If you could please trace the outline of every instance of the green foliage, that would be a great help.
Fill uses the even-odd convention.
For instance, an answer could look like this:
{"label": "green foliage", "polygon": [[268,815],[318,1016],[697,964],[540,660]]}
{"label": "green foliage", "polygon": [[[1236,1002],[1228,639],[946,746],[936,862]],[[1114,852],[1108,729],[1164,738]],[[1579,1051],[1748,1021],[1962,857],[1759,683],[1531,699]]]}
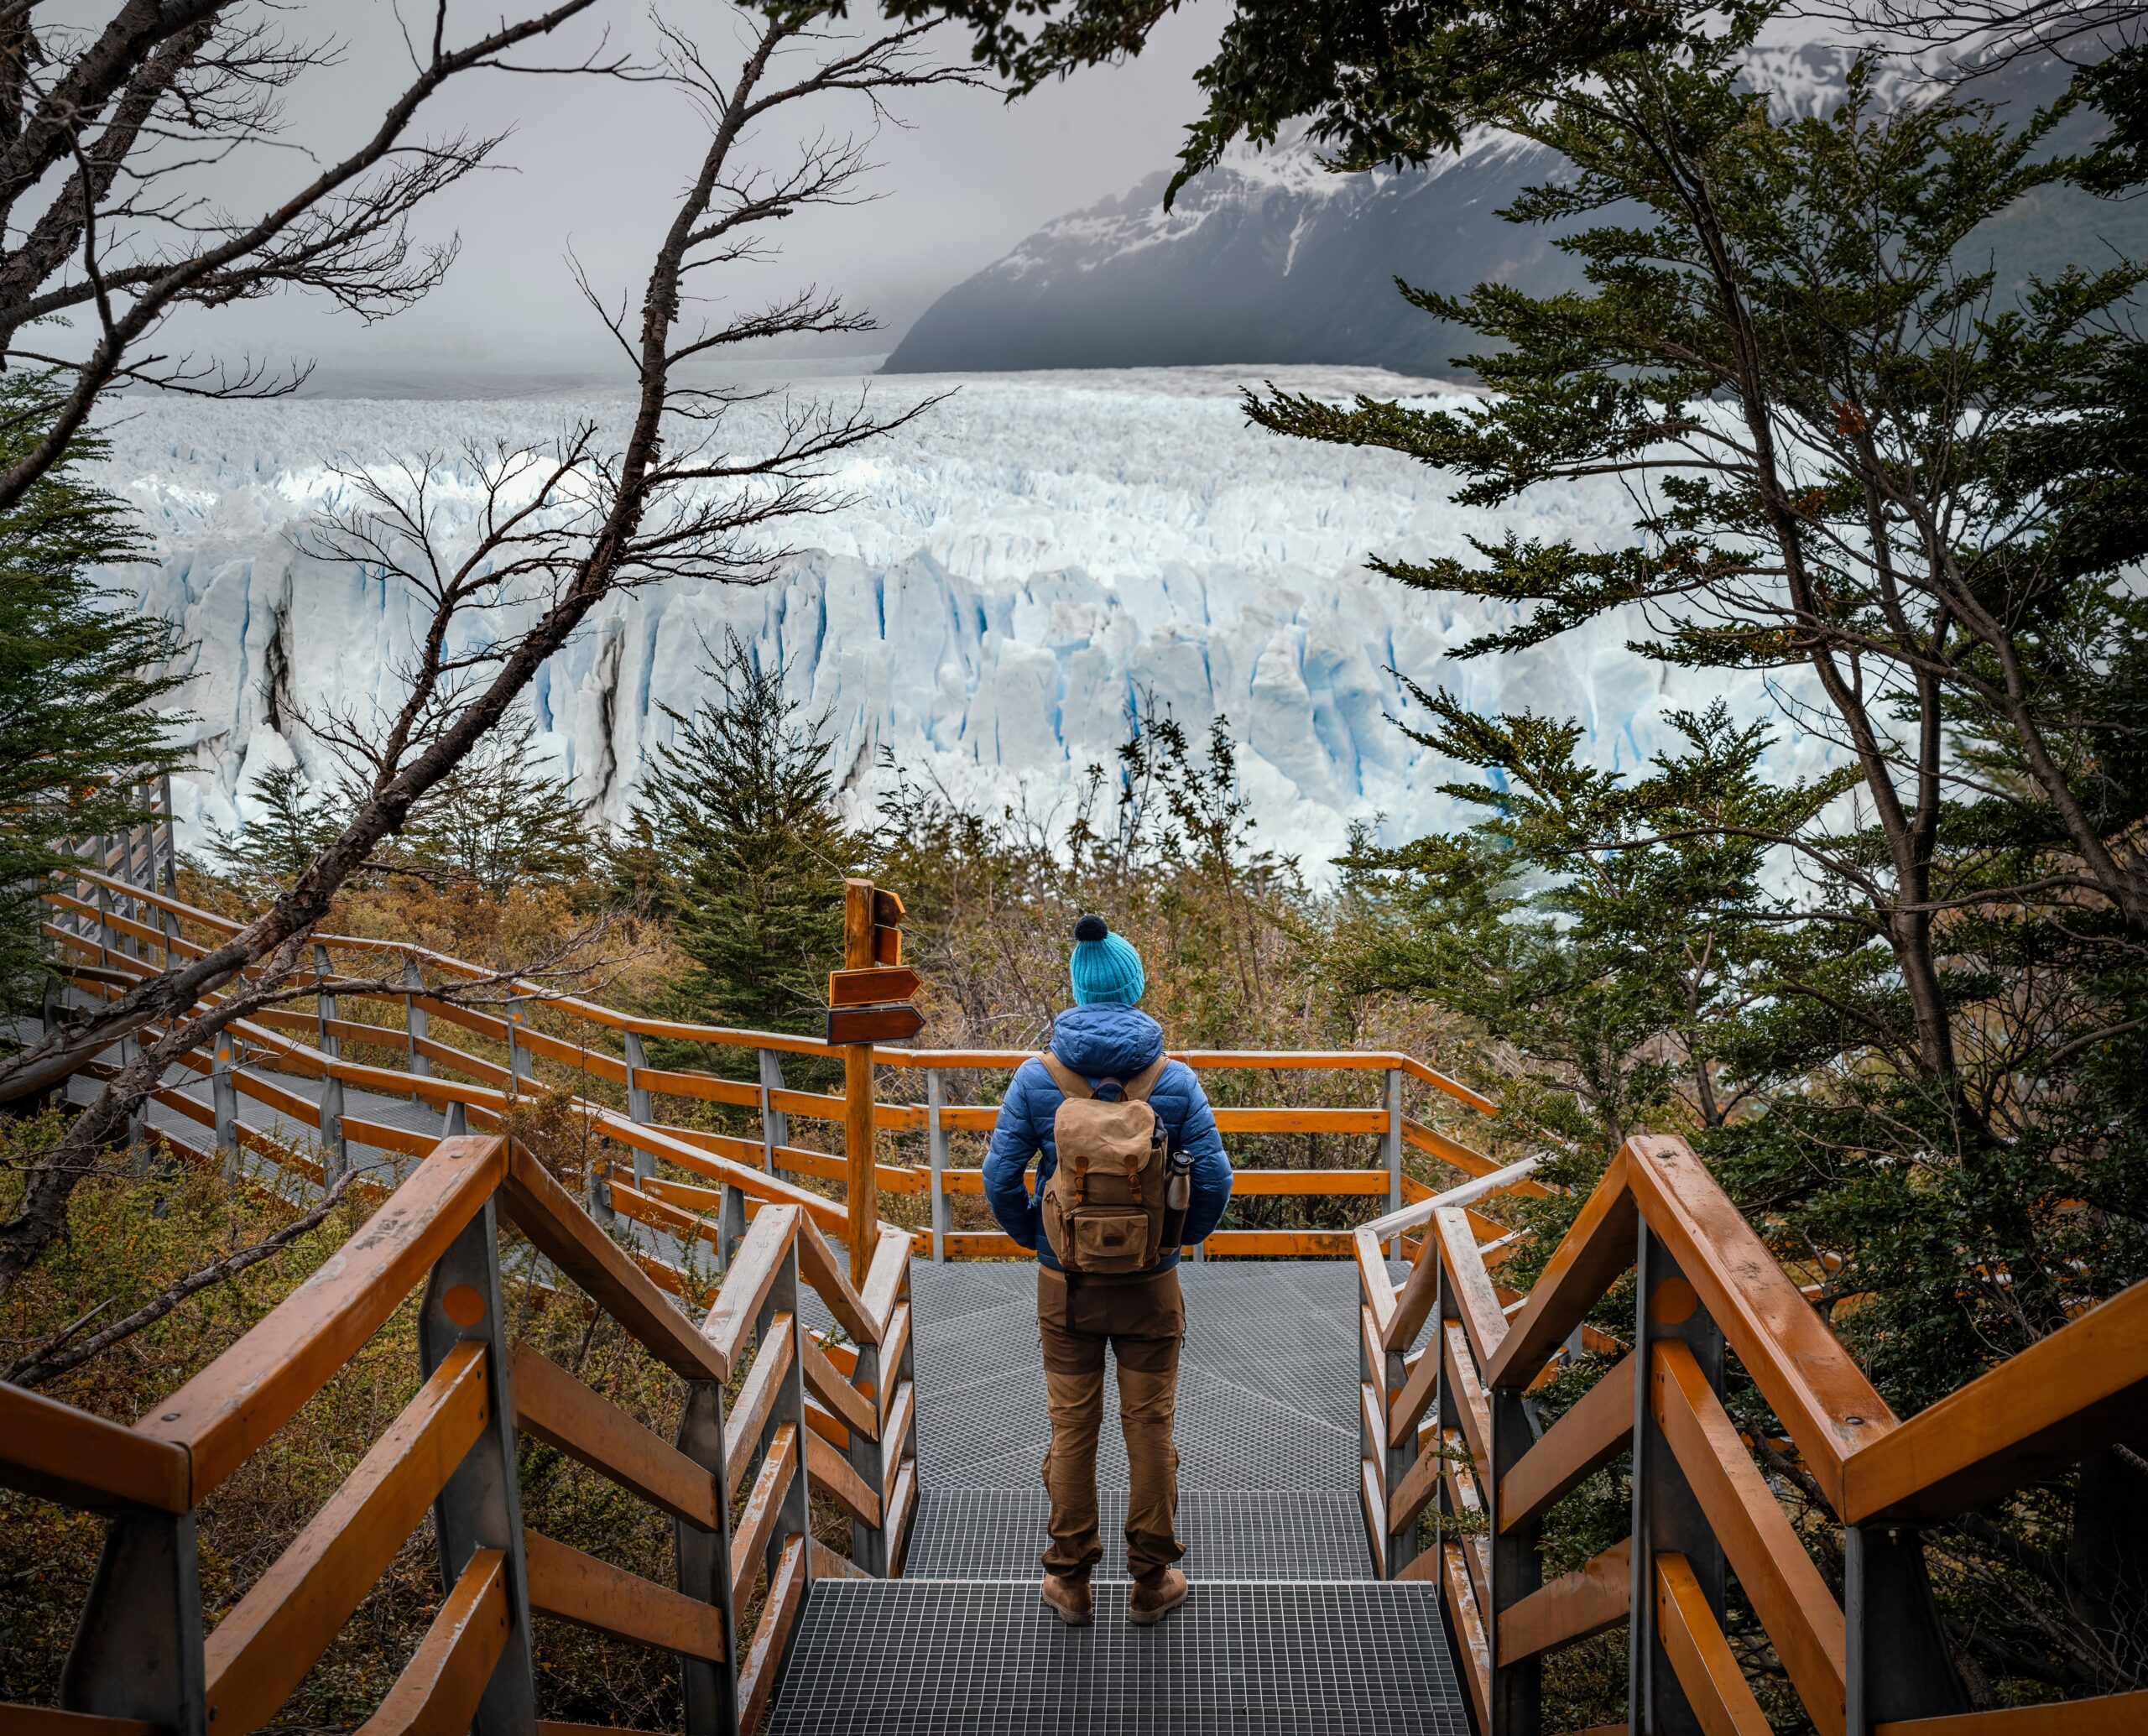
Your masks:
{"label": "green foliage", "polygon": [[826,718],[811,717],[785,690],[784,670],[758,668],[749,650],[733,634],[705,674],[717,696],[689,717],[665,707],[677,738],[658,748],[615,865],[615,878],[646,892],[675,920],[676,940],[692,967],[677,988],[678,1009],[689,1017],[717,1024],[797,1032],[817,1030],[825,1003],[825,973],[842,962],[842,882],[864,858],[865,841],[848,828],[837,802]]}
{"label": "green foliage", "polygon": [[236,834],[213,829],[208,852],[213,863],[251,899],[268,898],[293,883],[341,828],[343,816],[330,792],[315,790],[299,767],[278,764],[257,774],[246,792],[258,811],[253,819],[242,819]]}
{"label": "green foliage", "polygon": [[568,780],[543,772],[535,746],[536,721],[526,714],[508,719],[487,734],[414,806],[403,828],[399,845],[385,854],[405,872],[467,884],[498,899],[516,886],[538,887],[575,884],[590,873],[599,846]]}
{"label": "green foliage", "polygon": [[[98,584],[94,570],[138,559],[141,543],[125,503],[82,480],[81,467],[100,451],[94,440],[81,439],[0,522],[0,995],[13,1006],[34,1002],[43,978],[39,894],[64,860],[56,840],[118,832],[147,818],[129,788],[139,776],[154,777],[179,761],[159,704],[182,679],[160,671],[179,647],[165,623],[123,613]],[[48,376],[17,373],[0,377],[0,461],[12,461],[37,441],[52,412],[54,393]]]}

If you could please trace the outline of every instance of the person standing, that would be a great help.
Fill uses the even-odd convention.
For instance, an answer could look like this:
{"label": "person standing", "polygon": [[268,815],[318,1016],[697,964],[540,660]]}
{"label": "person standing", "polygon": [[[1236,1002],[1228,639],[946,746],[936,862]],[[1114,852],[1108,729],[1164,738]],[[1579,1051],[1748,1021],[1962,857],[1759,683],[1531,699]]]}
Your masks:
{"label": "person standing", "polygon": [[[1165,1057],[1161,1026],[1137,1007],[1146,984],[1138,951],[1095,915],[1079,919],[1069,965],[1074,1008],[1055,1019],[1048,1050],[1019,1068],[998,1113],[983,1172],[984,1196],[1004,1231],[1037,1255],[1040,1337],[1052,1436],[1043,1468],[1051,1512],[1041,1597],[1070,1625],[1092,1619],[1092,1573],[1101,1556],[1095,1470],[1107,1347],[1115,1360],[1130,1483],[1126,1530],[1130,1619],[1141,1625],[1160,1620],[1189,1596],[1176,1527],[1177,1452],[1171,1435],[1185,1308],[1176,1269],[1181,1246],[1202,1242],[1221,1220],[1231,1195],[1232,1170],[1204,1092],[1191,1068]],[[1038,1160],[1034,1192],[1025,1172]]]}

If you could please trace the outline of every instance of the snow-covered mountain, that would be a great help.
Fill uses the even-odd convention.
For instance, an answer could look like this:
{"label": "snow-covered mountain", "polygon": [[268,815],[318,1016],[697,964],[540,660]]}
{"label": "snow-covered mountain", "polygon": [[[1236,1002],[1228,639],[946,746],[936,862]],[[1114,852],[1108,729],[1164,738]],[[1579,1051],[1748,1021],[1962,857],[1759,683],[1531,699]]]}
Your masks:
{"label": "snow-covered mountain", "polygon": [[[1497,215],[1522,189],[1546,180],[1556,165],[1542,149],[1504,134],[1479,133],[1461,154],[1413,171],[1336,175],[1320,166],[1320,149],[1300,131],[1265,152],[1236,146],[1162,209],[1169,174],[1160,170],[1124,195],[1045,224],[1004,258],[947,291],[917,320],[888,360],[889,372],[1285,363],[1355,364],[1452,378],[1476,341],[1464,330],[1431,317],[1398,295],[1395,281],[1455,296],[1488,280],[1541,294],[1578,284],[1581,274],[1543,227],[1510,225]],[[2136,201],[2112,203],[2046,189],[1976,237],[2010,275],[2107,256],[2100,237],[2136,258],[2148,245],[2148,222]],[[1841,93],[1854,55],[1841,45],[1792,37],[1754,50],[1750,78],[1787,113],[1824,112]],[[1968,96],[2005,105],[2018,118],[2062,89],[2070,70],[2055,60],[2025,59],[1967,87]],[[1938,89],[1916,63],[1899,59],[1880,65],[1873,89],[1888,100]],[[2082,117],[2060,136],[2070,149],[2095,125]],[[1812,32],[1813,22],[1792,20],[1784,28]]]}
{"label": "snow-covered mountain", "polygon": [[[790,529],[806,546],[759,589],[672,581],[614,599],[541,674],[532,697],[544,747],[600,815],[619,817],[653,746],[672,731],[660,706],[691,712],[704,695],[705,646],[733,630],[831,721],[852,803],[869,814],[886,749],[910,779],[1062,822],[1085,767],[1110,764],[1144,691],[1197,731],[1227,713],[1264,837],[1319,867],[1355,820],[1379,817],[1389,837],[1417,832],[1448,813],[1434,787],[1455,771],[1394,727],[1410,710],[1392,668],[1484,703],[1582,717],[1604,764],[1634,766],[1665,738],[1664,712],[1716,691],[1704,677],[1676,678],[1630,655],[1608,625],[1516,659],[1450,659],[1485,618],[1364,571],[1370,551],[1426,557],[1511,524],[1528,534],[1622,538],[1628,513],[1612,487],[1578,487],[1502,516],[1450,507],[1440,477],[1395,455],[1285,441],[1245,425],[1235,396],[1243,372],[1220,369],[873,382],[890,404],[957,385],[951,400],[854,458],[841,478],[852,503]],[[260,769],[292,761],[325,778],[334,767],[305,718],[393,706],[410,628],[405,598],[375,573],[326,564],[300,550],[296,534],[344,488],[326,461],[375,465],[545,436],[574,411],[618,418],[618,404],[540,400],[138,402],[112,430],[106,480],[143,511],[155,540],[152,563],[112,574],[113,583],[185,630],[196,769],[179,793],[183,822],[232,825]],[[1296,369],[1277,377],[1297,390],[1436,395],[1457,389],[1364,371]],[[467,514],[476,501],[453,465],[436,498]],[[1781,749],[1786,769],[1817,763],[1819,744],[1793,738]],[[742,446],[778,404],[744,408]],[[1741,712],[1766,705],[1751,688],[1732,695]]]}

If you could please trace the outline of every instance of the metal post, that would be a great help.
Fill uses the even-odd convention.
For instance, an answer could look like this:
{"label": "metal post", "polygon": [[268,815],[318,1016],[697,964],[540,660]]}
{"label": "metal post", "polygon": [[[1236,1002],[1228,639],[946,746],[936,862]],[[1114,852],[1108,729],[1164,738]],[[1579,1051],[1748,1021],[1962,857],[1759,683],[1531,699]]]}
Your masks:
{"label": "metal post", "polygon": [[941,1118],[944,1102],[943,1077],[938,1069],[928,1069],[925,1075],[931,1220],[931,1258],[934,1263],[944,1263],[946,1258],[946,1239],[950,1231],[951,1203],[946,1190],[945,1176],[947,1155],[947,1138]]}
{"label": "metal post", "polygon": [[743,1191],[727,1183],[719,1190],[717,1259],[719,1273],[727,1273],[748,1228]]}
{"label": "metal post", "polygon": [[317,1097],[320,1139],[324,1155],[324,1180],[331,1186],[339,1181],[348,1168],[349,1155],[343,1125],[345,1102],[342,1082],[331,1072],[324,1071]]}
{"label": "metal post", "polygon": [[468,1131],[466,1106],[460,1099],[449,1102],[444,1112],[441,1139],[446,1139],[464,1136]]}
{"label": "metal post", "polygon": [[[878,1529],[853,1518],[851,1524],[852,1557],[858,1566],[876,1577],[885,1577],[889,1515],[884,1509]],[[885,1497],[881,1475],[883,1444],[853,1429],[848,1432],[846,1458],[868,1486]],[[869,1384],[873,1390],[872,1402],[885,1414],[881,1389],[882,1379],[878,1347],[862,1342],[856,1346],[857,1362],[852,1381],[862,1389]]]}
{"label": "metal post", "polygon": [[236,1077],[235,1040],[227,1030],[218,1034],[212,1053],[211,1091],[215,1124],[215,1148],[226,1183],[235,1184],[239,1178],[242,1160],[238,1136],[239,1114]]}
{"label": "metal post", "polygon": [[109,941],[110,931],[111,902],[108,889],[101,883],[95,886],[95,900],[97,915],[97,937],[100,965],[109,967],[111,962]]}
{"label": "metal post", "polygon": [[719,1381],[689,1380],[678,1436],[679,1451],[711,1474],[719,1524],[712,1532],[684,1520],[675,1520],[677,1584],[681,1592],[717,1607],[722,1614],[726,1662],[718,1664],[680,1655],[686,1736],[733,1736],[738,1726],[736,1698],[736,1620],[729,1561],[731,1528],[725,1462],[722,1388]]}
{"label": "metal post", "polygon": [[758,1051],[764,1165],[772,1175],[778,1172],[777,1152],[790,1143],[787,1113],[774,1107],[771,1093],[786,1088],[780,1052],[764,1049]]}
{"label": "metal post", "polygon": [[[473,1727],[479,1736],[525,1736],[536,1724],[536,1704],[507,1337],[499,1285],[494,1202],[489,1199],[442,1254],[430,1275],[420,1325],[420,1364],[427,1379],[459,1344],[473,1339],[486,1344],[488,1404],[484,1430],[451,1477],[434,1507],[445,1586],[453,1587],[473,1553],[482,1549],[502,1550],[507,1559],[511,1632],[482,1700]],[[442,1154],[433,1160],[473,1161],[472,1155]]]}
{"label": "metal post", "polygon": [[[420,1045],[429,1040],[429,1010],[418,1003],[423,987],[422,974],[414,959],[405,959],[403,973],[409,1073],[415,1077],[430,1077],[431,1063],[430,1057],[420,1051]],[[412,1092],[412,1102],[421,1101],[416,1092]]]}
{"label": "metal post", "polygon": [[1536,1523],[1502,1533],[1498,1520],[1499,1491],[1502,1480],[1535,1441],[1524,1387],[1495,1387],[1489,1391],[1491,1473],[1484,1493],[1490,1547],[1491,1610],[1485,1612],[1484,1624],[1493,1664],[1490,1724],[1502,1736],[1539,1736],[1541,1728],[1541,1655],[1514,1664],[1499,1664],[1498,1627],[1504,1612],[1539,1588],[1542,1581]]}
{"label": "metal post", "polygon": [[169,774],[160,775],[159,804],[164,821],[164,845],[159,878],[162,889],[169,896],[177,895],[175,818],[173,809]]}
{"label": "metal post", "polygon": [[1667,1248],[1643,1222],[1637,1231],[1634,1412],[1629,1681],[1630,1727],[1654,1736],[1699,1736],[1702,1728],[1687,1702],[1657,1634],[1655,1609],[1655,1556],[1672,1552],[1684,1556],[1718,1622],[1723,1619],[1726,1567],[1720,1546],[1652,1411],[1654,1345],[1673,1339],[1685,1343],[1712,1387],[1720,1393],[1723,1364],[1723,1339]]}
{"label": "metal post", "polygon": [[520,1032],[529,1021],[527,998],[515,997],[507,1003],[506,1015],[509,1071],[514,1080],[535,1086],[534,1059],[529,1049],[519,1040]]}
{"label": "metal post", "polygon": [[1913,1527],[1895,1529],[1876,1525],[1844,1527],[1845,1736],[1869,1736],[1874,1724],[1960,1714],[1970,1710],[1967,1695],[1954,1667],[1930,1585],[1921,1539]]}
{"label": "metal post", "polygon": [[[1382,1137],[1382,1158],[1389,1176],[1389,1212],[1399,1212],[1402,1204],[1403,1147],[1402,1133],[1402,1096],[1403,1077],[1400,1069],[1390,1068],[1385,1071],[1384,1102],[1387,1123]],[[1388,1253],[1390,1259],[1400,1257],[1400,1238],[1399,1233],[1389,1240]]]}
{"label": "metal post", "polygon": [[196,1522],[192,1513],[175,1515],[128,1509],[109,1520],[102,1553],[60,1678],[59,1703],[65,1711],[145,1721],[181,1736],[203,1736],[206,1730],[206,1672]]}
{"label": "metal post", "polygon": [[340,1057],[340,1037],[331,1027],[339,1016],[336,995],[324,986],[332,976],[332,966],[326,946],[317,944],[312,950],[316,979],[317,1046],[321,1052],[332,1059]]}

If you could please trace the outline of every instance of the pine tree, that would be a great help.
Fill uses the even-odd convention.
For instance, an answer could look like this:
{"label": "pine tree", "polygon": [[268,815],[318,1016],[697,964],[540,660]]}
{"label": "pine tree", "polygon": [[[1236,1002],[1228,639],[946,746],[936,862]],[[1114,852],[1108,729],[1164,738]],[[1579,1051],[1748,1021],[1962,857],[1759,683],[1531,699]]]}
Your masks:
{"label": "pine tree", "polygon": [[412,809],[398,847],[384,858],[420,874],[472,886],[497,899],[517,886],[557,885],[578,880],[589,873],[597,852],[596,840],[569,781],[543,771],[535,746],[536,721],[526,713],[503,722]]}
{"label": "pine tree", "polygon": [[[143,545],[125,503],[82,479],[82,467],[102,450],[96,440],[81,438],[0,521],[0,993],[12,1005],[34,1002],[44,976],[40,894],[66,858],[55,847],[58,839],[117,832],[146,818],[128,787],[179,764],[160,702],[182,679],[163,670],[179,647],[167,623],[128,613],[99,585],[96,571],[138,559]],[[0,467],[12,462],[36,444],[52,410],[53,388],[48,376],[16,373],[0,377]]]}
{"label": "pine tree", "polygon": [[680,1011],[704,1022],[797,1032],[817,1030],[825,998],[825,972],[840,964],[843,880],[864,859],[866,841],[847,825],[837,801],[826,716],[811,716],[786,691],[783,667],[762,668],[736,635],[727,635],[722,653],[702,671],[717,696],[689,716],[665,708],[677,732],[674,743],[660,747],[628,826],[633,846],[618,858],[620,878],[647,877],[657,901],[675,916],[679,943],[694,967],[677,989]]}
{"label": "pine tree", "polygon": [[242,819],[236,833],[213,829],[208,851],[212,862],[250,897],[268,895],[293,882],[340,828],[336,801],[331,793],[315,790],[302,770],[294,765],[277,764],[254,775],[246,794],[258,811],[252,820]]}

